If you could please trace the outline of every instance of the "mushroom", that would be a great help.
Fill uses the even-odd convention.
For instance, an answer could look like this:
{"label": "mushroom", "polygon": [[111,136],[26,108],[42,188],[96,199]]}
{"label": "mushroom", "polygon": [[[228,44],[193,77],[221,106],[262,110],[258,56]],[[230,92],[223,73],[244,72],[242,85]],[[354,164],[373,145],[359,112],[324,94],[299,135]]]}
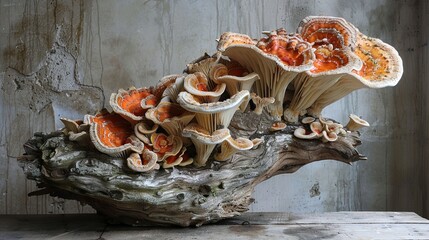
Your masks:
{"label": "mushroom", "polygon": [[219,84],[213,84],[213,87],[210,86],[207,77],[203,73],[199,72],[195,72],[194,74],[190,74],[185,77],[184,82],[184,86],[185,90],[193,95],[201,98],[205,102],[217,102],[220,97],[225,90],[226,86],[227,85],[223,83]]}
{"label": "mushroom", "polygon": [[294,130],[294,136],[301,139],[315,139],[319,138],[319,136],[318,134],[314,132],[308,133],[304,128],[300,127]]}
{"label": "mushroom", "polygon": [[[251,41],[233,41],[238,35],[233,33],[223,33],[218,45],[219,53],[237,62],[250,71],[259,75],[260,79],[254,83],[256,94],[262,98],[266,98],[275,97],[275,103],[268,106],[269,114],[279,119],[283,113],[283,102],[285,91],[288,85],[298,73],[307,70],[311,68],[314,57],[310,44],[306,42],[296,35],[286,35],[288,36],[278,35],[273,33],[269,37],[261,39],[256,45]],[[246,37],[240,35],[240,39],[246,39]]]}
{"label": "mushroom", "polygon": [[181,149],[183,145],[181,138],[178,136],[170,135],[168,136],[162,133],[153,133],[150,138],[151,140],[153,151],[154,152],[158,155],[158,161],[163,161],[168,157],[177,155]]}
{"label": "mushroom", "polygon": [[286,123],[282,122],[276,122],[274,123],[273,123],[269,130],[273,132],[278,131],[284,130],[287,126]]}
{"label": "mushroom", "polygon": [[66,118],[60,118],[61,121],[64,125],[67,132],[71,132],[76,133],[80,132],[79,130],[79,126],[83,124],[83,121],[81,120],[73,120]]}
{"label": "mushroom", "polygon": [[322,136],[323,126],[320,122],[313,122],[310,124],[310,128],[311,132],[317,134],[318,137],[321,137]]}
{"label": "mushroom", "polygon": [[89,115],[85,116],[86,121],[91,124],[89,133],[94,146],[101,152],[116,157],[126,157],[132,152],[142,153],[145,145],[133,134],[134,130],[131,124],[120,115],[115,113],[110,113],[106,110],[103,110],[94,116]]}
{"label": "mushroom", "polygon": [[182,156],[181,155],[182,159],[182,160],[179,164],[179,166],[186,166],[192,164],[194,159],[191,157],[187,149],[186,150]]}
{"label": "mushroom", "polygon": [[354,114],[350,114],[349,117],[350,119],[348,123],[345,128],[349,130],[350,131],[356,131],[363,127],[369,127],[370,125],[368,122],[362,119],[358,116]]}
{"label": "mushroom", "polygon": [[150,139],[147,137],[156,132],[159,126],[158,124],[153,124],[153,122],[149,121],[143,121],[138,123],[134,126],[134,133],[136,136],[138,138],[146,144],[151,144]]}
{"label": "mushroom", "polygon": [[[211,77],[215,83],[219,84],[226,83],[226,89],[229,95],[231,96],[243,90],[250,91],[255,81],[259,79],[259,75],[255,73],[235,75],[234,70],[230,73],[225,65],[221,64],[217,64],[211,68]],[[246,109],[248,102],[242,102],[244,103],[240,106],[240,110],[244,111]]]}
{"label": "mushroom", "polygon": [[255,108],[253,112],[258,115],[261,115],[264,108],[271,104],[275,102],[275,99],[272,97],[266,98],[262,98],[257,95],[255,94],[257,93],[251,93],[251,97],[252,101],[255,105]]}
{"label": "mushroom", "polygon": [[369,37],[359,33],[357,42],[354,53],[362,60],[363,64],[360,70],[354,70],[340,78],[336,83],[321,95],[309,109],[308,113],[314,116],[318,116],[324,108],[347,95],[353,91],[363,88],[382,88],[390,86],[395,86],[401,78],[403,73],[403,69],[402,60],[396,50],[391,46],[378,39]]}
{"label": "mushroom", "polygon": [[333,49],[331,45],[321,45],[314,51],[316,58],[314,61],[312,69],[305,72],[301,73],[294,79],[293,84],[295,91],[291,103],[284,113],[285,120],[289,122],[297,122],[300,113],[305,113],[306,109],[312,106],[312,105],[320,96],[337,82],[341,77],[355,69],[359,69],[362,65],[361,60],[347,48]]}
{"label": "mushroom", "polygon": [[137,122],[142,120],[146,109],[141,107],[141,101],[152,94],[151,89],[145,88],[141,88],[137,89],[134,87],[132,87],[127,90],[121,89],[118,90],[118,93],[112,93],[110,99],[110,105],[114,112],[120,115],[131,123],[136,124]]}
{"label": "mushroom", "polygon": [[176,103],[177,103],[177,98],[179,93],[183,91],[184,91],[184,83],[185,75],[178,77],[175,80],[174,84],[169,85],[164,91],[162,97],[168,97],[171,102]]}
{"label": "mushroom", "polygon": [[175,85],[176,85],[177,79],[181,79],[186,75],[180,74],[175,74],[171,75],[168,75],[163,77],[157,84],[154,90],[153,91],[153,95],[155,95],[157,99],[162,99],[165,95],[165,91]]}
{"label": "mushroom", "polygon": [[151,94],[141,100],[140,105],[142,109],[146,110],[152,108],[156,106],[158,102],[158,98],[155,95]]}
{"label": "mushroom", "polygon": [[322,133],[323,137],[322,135],[322,141],[325,142],[333,142],[337,140],[338,139],[338,135],[334,132],[328,132],[324,130]]}
{"label": "mushroom", "polygon": [[191,123],[183,129],[183,136],[191,138],[191,140],[194,144],[196,151],[196,155],[194,159],[194,164],[199,167],[204,166],[212,152],[217,144],[221,143],[229,137],[230,137],[230,133],[228,129],[224,128],[214,131],[211,133],[200,125],[193,123]]}
{"label": "mushroom", "polygon": [[253,147],[253,143],[251,140],[244,138],[240,137],[236,139],[231,138],[233,137],[228,137],[221,145],[221,151],[214,156],[215,160],[220,161],[224,161],[230,158],[234,154],[239,151],[243,151],[251,149]]}
{"label": "mushroom", "polygon": [[181,92],[178,97],[178,101],[182,108],[186,109],[187,111],[195,113],[195,118],[198,124],[211,133],[218,129],[228,127],[234,114],[238,108],[244,101],[248,101],[249,97],[249,91],[243,90],[232,96],[228,99],[224,101],[219,102],[207,103],[201,103],[196,100],[190,93],[186,92]]}
{"label": "mushroom", "polygon": [[253,145],[252,149],[256,149],[258,146],[264,142],[264,140],[260,138],[255,138],[251,140],[253,144]]}
{"label": "mushroom", "polygon": [[306,117],[304,118],[300,121],[304,124],[310,124],[315,121],[315,118],[313,117]]}
{"label": "mushroom", "polygon": [[[189,124],[190,121],[194,118],[195,114],[184,109],[180,105],[175,103],[166,102],[162,102],[155,108],[150,109],[146,113],[146,118],[152,120],[156,124],[160,125],[169,135],[181,136],[182,131],[185,126]],[[187,140],[181,139],[185,141]]]}
{"label": "mushroom", "polygon": [[166,158],[165,159],[162,165],[163,168],[170,168],[177,165],[181,165],[179,164],[181,163],[183,159],[182,155],[183,156],[186,150],[186,147],[183,147],[176,155],[170,156]]}
{"label": "mushroom", "polygon": [[157,154],[147,149],[145,149],[141,155],[137,153],[131,153],[129,157],[127,159],[127,166],[134,171],[139,172],[147,172],[151,170],[158,169],[159,169],[159,165],[157,162]]}
{"label": "mushroom", "polygon": [[214,80],[210,79],[210,71],[213,66],[217,63],[217,59],[213,57],[209,56],[206,52],[206,54],[193,62],[187,65],[187,72],[190,74],[199,72],[203,74],[208,80],[207,85],[208,83],[209,88],[213,89],[215,86]]}

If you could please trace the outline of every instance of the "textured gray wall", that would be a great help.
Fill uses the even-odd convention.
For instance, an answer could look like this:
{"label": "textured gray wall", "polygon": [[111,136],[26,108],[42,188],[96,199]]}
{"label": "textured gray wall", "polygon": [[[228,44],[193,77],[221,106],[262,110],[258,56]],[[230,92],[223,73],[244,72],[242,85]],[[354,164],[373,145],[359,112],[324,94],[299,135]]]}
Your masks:
{"label": "textured gray wall", "polygon": [[368,160],[350,166],[332,161],[324,161],[306,166],[294,174],[276,177],[259,185],[254,195],[256,202],[251,209],[255,211],[277,211],[310,212],[348,210],[405,210],[428,214],[428,175],[429,167],[427,162],[429,129],[425,121],[429,120],[429,108],[425,94],[429,87],[426,82],[428,75],[428,28],[424,23],[428,21],[428,3],[424,1],[355,0],[351,1],[330,0],[320,1],[202,1],[24,1],[0,0],[0,213],[67,213],[92,211],[89,207],[74,202],[45,196],[28,198],[26,194],[36,189],[34,183],[26,180],[15,158],[24,152],[20,146],[36,131],[51,131],[60,127],[59,116],[77,118],[100,109],[108,96],[119,88],[153,85],[164,75],[182,72],[186,64],[206,52],[214,53],[216,44],[215,40],[223,31],[235,31],[259,37],[261,31],[283,27],[293,32],[300,20],[308,15],[328,15],[344,17],[368,35],[382,39],[395,47],[403,58],[405,71],[402,81],[394,88],[375,90],[360,90],[327,108],[323,114],[345,123],[349,113],[359,114],[370,122],[371,127],[363,130],[361,152],[368,156]]}

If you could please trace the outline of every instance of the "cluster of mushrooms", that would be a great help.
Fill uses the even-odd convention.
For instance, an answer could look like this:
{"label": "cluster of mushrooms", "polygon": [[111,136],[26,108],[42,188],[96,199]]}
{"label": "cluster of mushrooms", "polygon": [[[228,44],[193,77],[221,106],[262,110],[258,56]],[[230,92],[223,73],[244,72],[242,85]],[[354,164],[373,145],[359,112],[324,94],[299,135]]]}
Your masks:
{"label": "cluster of mushrooms", "polygon": [[[293,136],[303,139],[321,139],[326,142],[335,141],[338,137],[346,133],[342,125],[321,118],[322,109],[355,90],[366,87],[377,88],[396,85],[402,75],[402,60],[394,48],[378,39],[372,38],[360,33],[356,27],[341,18],[316,16],[304,18],[295,33],[289,34],[283,29],[263,33],[267,36],[257,40],[243,34],[226,32],[218,39],[217,53],[212,56],[207,55],[188,65],[185,73],[166,76],[154,87],[122,89],[111,95],[110,104],[113,111],[102,110],[94,116],[88,115],[82,120],[61,119],[65,125],[65,130],[70,140],[94,147],[99,151],[112,156],[126,158],[128,167],[136,172],[147,172],[161,167],[186,166],[192,164],[198,167],[204,166],[217,145],[221,145],[214,155],[214,160],[223,161],[230,159],[234,153],[254,148],[263,141],[231,136],[228,127],[236,111],[251,111],[259,115],[265,112],[277,121],[271,128],[272,132],[286,128],[286,123],[297,123],[301,117],[303,126],[296,129]],[[369,126],[367,122],[351,114],[351,122],[344,128],[350,131],[355,131],[361,126]]]}

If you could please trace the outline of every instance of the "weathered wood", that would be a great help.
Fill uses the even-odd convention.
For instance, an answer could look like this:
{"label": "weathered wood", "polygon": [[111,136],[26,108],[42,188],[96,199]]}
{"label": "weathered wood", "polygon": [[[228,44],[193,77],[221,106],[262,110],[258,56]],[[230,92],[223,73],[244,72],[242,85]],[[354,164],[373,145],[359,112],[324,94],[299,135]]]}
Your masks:
{"label": "weathered wood", "polygon": [[27,154],[19,159],[27,178],[37,181],[38,187],[47,188],[34,194],[49,194],[68,199],[74,199],[90,205],[113,220],[133,225],[140,225],[149,223],[166,225],[197,226],[236,216],[248,210],[249,205],[253,202],[251,195],[257,184],[277,174],[294,172],[306,164],[325,159],[332,159],[348,163],[367,158],[358,153],[355,146],[360,144],[358,132],[349,132],[334,142],[323,143],[320,139],[312,140],[301,140],[293,137],[293,132],[298,126],[289,126],[284,130],[273,133],[267,129],[272,123],[267,114],[257,115],[252,112],[240,113],[236,112],[229,128],[232,134],[249,138],[260,137],[265,141],[255,149],[238,153],[230,160],[223,162],[211,161],[203,168],[187,167],[180,167],[145,173],[132,172],[126,165],[124,159],[110,157],[95,150],[68,140],[68,137],[61,132],[54,132],[50,134],[37,134],[24,145]]}
{"label": "weathered wood", "polygon": [[94,215],[18,215],[0,216],[0,239],[109,239],[270,239],[281,238],[304,239],[427,239],[429,235],[429,221],[420,217],[416,213],[404,212],[334,212],[332,213],[302,214],[276,213],[247,213],[229,220],[222,221],[215,225],[206,226],[196,229],[183,229],[159,227],[130,227],[122,225],[108,225],[101,216]]}

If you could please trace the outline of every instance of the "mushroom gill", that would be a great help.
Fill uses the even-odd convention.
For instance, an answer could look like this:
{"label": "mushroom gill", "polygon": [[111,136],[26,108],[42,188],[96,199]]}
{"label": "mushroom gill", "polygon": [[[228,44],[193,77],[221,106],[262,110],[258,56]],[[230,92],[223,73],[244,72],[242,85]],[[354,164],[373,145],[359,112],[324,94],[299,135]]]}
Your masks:
{"label": "mushroom gill", "polygon": [[263,98],[275,97],[275,103],[268,106],[268,110],[271,115],[277,118],[281,117],[283,113],[283,102],[285,91],[288,85],[296,75],[300,72],[307,70],[311,68],[314,56],[311,50],[311,45],[303,40],[298,35],[279,35],[274,31],[267,37],[260,40],[256,45],[252,42],[248,42],[238,41],[237,43],[233,42],[227,45],[223,43],[222,39],[230,39],[230,35],[235,36],[235,33],[222,33],[221,40],[218,45],[218,50],[220,54],[236,61],[250,71],[259,75],[260,79],[254,85],[257,95]]}

